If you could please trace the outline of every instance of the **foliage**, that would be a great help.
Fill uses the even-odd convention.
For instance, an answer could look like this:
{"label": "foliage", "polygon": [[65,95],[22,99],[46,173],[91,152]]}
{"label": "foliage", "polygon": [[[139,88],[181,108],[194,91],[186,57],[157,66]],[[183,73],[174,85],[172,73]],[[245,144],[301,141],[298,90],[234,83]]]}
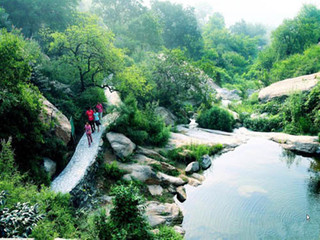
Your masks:
{"label": "foliage", "polygon": [[9,15],[10,14],[6,13],[5,8],[4,10],[1,6],[0,8],[0,29],[5,28],[8,30],[12,29],[11,28],[11,24],[12,25],[10,20],[8,19]]}
{"label": "foliage", "polygon": [[56,32],[52,34],[53,42],[50,43],[50,48],[51,52],[57,54],[59,62],[66,64],[71,68],[78,72],[80,86],[82,93],[88,86],[99,86],[104,82],[104,77],[115,73],[121,69],[123,54],[121,50],[114,47],[113,44],[113,34],[100,26],[97,18],[84,15],[78,18],[77,25],[70,26],[63,32]]}
{"label": "foliage", "polygon": [[213,107],[200,113],[200,114],[197,119],[197,123],[198,122],[200,127],[231,132],[233,128],[235,121],[231,113],[230,113],[226,110],[217,106],[213,106]]}
{"label": "foliage", "polygon": [[108,179],[119,180],[123,177],[122,176],[127,172],[118,168],[117,162],[113,161],[115,162],[109,163],[104,164],[104,169],[103,176]]}
{"label": "foliage", "polygon": [[159,116],[154,113],[154,107],[148,105],[145,110],[139,110],[137,105],[137,101],[130,95],[124,102],[124,104],[120,107],[119,112],[120,115],[115,122],[110,125],[110,130],[124,134],[134,142],[137,144],[142,145],[148,144],[149,145],[164,146],[167,142],[169,138],[170,134],[170,128],[165,126],[164,122]]}
{"label": "foliage", "polygon": [[154,240],[183,240],[183,237],[179,234],[174,231],[175,230],[167,226],[161,226],[159,229],[159,233],[156,234],[154,238]]}
{"label": "foliage", "polygon": [[166,50],[163,54],[155,56],[153,60],[149,63],[151,74],[151,80],[155,85],[152,96],[153,96],[154,101],[159,101],[159,105],[167,108],[177,115],[181,122],[186,122],[188,118],[188,114],[184,107],[191,104],[198,106],[202,103],[210,106],[214,96],[214,92],[209,90],[209,88],[206,84],[207,80],[201,70],[193,66],[179,49],[175,49],[173,50]]}
{"label": "foliage", "polygon": [[32,231],[39,221],[43,219],[45,215],[39,214],[38,205],[31,206],[27,203],[22,203],[18,202],[14,207],[10,209],[5,207],[5,201],[7,196],[3,190],[0,194],[1,198],[0,207],[0,237],[9,237],[13,238],[20,237],[27,237]]}
{"label": "foliage", "polygon": [[268,132],[273,131],[278,131],[281,129],[282,125],[282,119],[278,116],[264,117],[250,118],[249,116],[243,120],[243,124],[245,127],[250,129],[254,131]]}
{"label": "foliage", "polygon": [[200,59],[201,53],[203,46],[203,42],[201,34],[194,12],[193,8],[183,8],[182,4],[171,3],[168,1],[152,1],[152,9],[154,13],[158,16],[163,27],[163,33],[162,35],[164,42],[165,47],[169,49],[176,49],[174,48],[186,49],[188,56],[194,59]]}
{"label": "foliage", "polygon": [[177,148],[168,151],[168,158],[174,161],[182,162],[186,164],[187,164],[191,162],[196,161],[200,162],[203,155],[209,155],[211,156],[216,154],[220,151],[222,150],[223,146],[220,144],[218,144],[210,146],[202,144],[190,144],[192,145],[187,145]]}
{"label": "foliage", "polygon": [[2,0],[0,4],[6,11],[9,15],[9,18],[13,23],[16,27],[21,28],[25,36],[30,37],[34,35],[38,32],[41,27],[48,27],[54,30],[62,30],[71,22],[73,18],[73,14],[77,6],[78,0],[57,0],[53,1],[49,0],[31,0],[27,1],[21,0]]}

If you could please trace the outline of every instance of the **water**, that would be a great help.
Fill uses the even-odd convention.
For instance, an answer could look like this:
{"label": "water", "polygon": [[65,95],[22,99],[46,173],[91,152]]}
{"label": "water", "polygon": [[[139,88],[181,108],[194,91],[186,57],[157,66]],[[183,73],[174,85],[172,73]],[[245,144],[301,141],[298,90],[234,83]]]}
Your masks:
{"label": "water", "polygon": [[[318,167],[314,159],[290,154],[286,155],[282,148],[276,143],[266,140],[257,138],[215,159],[211,168],[204,173],[206,179],[202,185],[196,188],[186,185],[188,199],[180,205],[184,215],[183,227],[186,231],[186,240],[238,239],[302,239],[307,240],[320,239],[320,197],[311,185],[316,173],[310,170],[310,166],[314,168]],[[310,220],[306,221],[306,214],[310,215]]]}

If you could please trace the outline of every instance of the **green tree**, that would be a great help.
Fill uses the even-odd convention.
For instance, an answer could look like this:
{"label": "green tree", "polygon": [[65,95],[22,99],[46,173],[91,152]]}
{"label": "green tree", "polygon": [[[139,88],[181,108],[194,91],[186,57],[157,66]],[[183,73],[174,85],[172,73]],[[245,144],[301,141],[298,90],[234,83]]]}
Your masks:
{"label": "green tree", "polygon": [[77,24],[69,27],[63,32],[56,32],[52,34],[53,41],[50,44],[50,51],[55,54],[60,62],[68,65],[78,73],[78,80],[82,92],[88,87],[95,86],[100,86],[104,84],[108,87],[110,83],[104,83],[105,78],[105,77],[118,72],[122,68],[123,62],[123,54],[121,50],[114,47],[113,42],[113,34],[105,29],[98,25],[98,20],[94,17],[89,17],[84,15],[79,19]]}
{"label": "green tree", "polygon": [[30,37],[38,32],[41,27],[48,27],[54,30],[62,30],[67,27],[67,26],[73,18],[73,15],[78,4],[79,0],[27,0],[29,1],[21,0],[1,0],[0,7],[3,7],[9,15],[9,18],[16,27],[22,28],[22,32],[25,36]]}
{"label": "green tree", "polygon": [[185,8],[180,4],[175,4],[168,1],[163,2],[161,1],[152,1],[152,9],[157,16],[160,20],[160,22],[163,26],[163,38],[166,48],[172,49],[177,48],[186,49],[189,57],[196,59],[200,58],[203,46],[203,42],[200,30],[194,13],[194,9],[190,8]]}

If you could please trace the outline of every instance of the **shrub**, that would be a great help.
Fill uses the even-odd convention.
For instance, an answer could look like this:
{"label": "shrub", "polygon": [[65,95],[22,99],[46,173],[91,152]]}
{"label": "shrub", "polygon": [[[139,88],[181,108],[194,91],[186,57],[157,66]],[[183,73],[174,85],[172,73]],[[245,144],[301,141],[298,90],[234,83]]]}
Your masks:
{"label": "shrub", "polygon": [[154,113],[154,106],[148,105],[144,111],[139,110],[137,105],[137,101],[130,95],[124,102],[124,104],[119,108],[120,115],[115,122],[111,124],[109,130],[117,132],[124,134],[134,142],[140,145],[149,145],[164,146],[168,141],[170,134],[170,128],[165,126],[164,122],[159,116]]}
{"label": "shrub", "polygon": [[197,123],[198,122],[200,127],[212,129],[225,131],[230,132],[232,131],[234,124],[235,121],[231,113],[228,112],[228,111],[217,106],[213,106],[212,108],[201,113],[197,119]]}
{"label": "shrub", "polygon": [[126,172],[126,171],[119,169],[119,168],[116,162],[115,161],[111,163],[107,163],[104,165],[104,169],[103,176],[108,179],[116,180],[120,180],[122,177]]}
{"label": "shrub", "polygon": [[217,144],[212,146],[208,146],[203,144],[190,144],[192,145],[188,145],[184,146],[168,151],[168,156],[171,160],[181,162],[187,164],[194,161],[201,161],[201,157],[204,155],[213,155],[217,153],[222,150],[223,146],[221,144]]}
{"label": "shrub", "polygon": [[154,240],[183,240],[183,237],[179,234],[175,232],[173,228],[166,226],[161,226],[159,229],[159,233],[158,233],[155,235]]}
{"label": "shrub", "polygon": [[273,116],[266,118],[258,117],[260,118],[252,118],[248,117],[244,119],[243,124],[245,127],[254,131],[268,132],[273,131],[278,131],[281,129],[282,125],[282,119],[277,115],[278,116]]}

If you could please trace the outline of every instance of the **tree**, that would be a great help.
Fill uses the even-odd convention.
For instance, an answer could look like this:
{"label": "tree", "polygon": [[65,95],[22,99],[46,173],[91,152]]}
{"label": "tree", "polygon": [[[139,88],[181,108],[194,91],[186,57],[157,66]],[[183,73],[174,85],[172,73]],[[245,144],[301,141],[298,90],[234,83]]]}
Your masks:
{"label": "tree", "polygon": [[6,12],[3,8],[0,7],[0,29],[3,28],[7,28],[9,30],[11,27],[11,21],[7,18],[9,18],[9,14],[7,13]]}
{"label": "tree", "polygon": [[[84,15],[78,20],[77,24],[69,27],[63,32],[56,32],[52,34],[53,41],[50,44],[50,49],[52,53],[55,53],[59,61],[68,65],[76,71],[78,72],[79,80],[82,93],[87,87],[96,86],[101,86],[106,78],[105,77],[111,74],[115,74],[122,68],[123,62],[123,54],[121,50],[114,47],[113,42],[113,34],[102,27],[98,25],[97,19],[94,17],[89,17]],[[110,83],[105,83],[105,86],[108,87]]]}
{"label": "tree", "polygon": [[158,1],[154,1],[152,4],[152,9],[157,16],[160,20],[160,22],[163,26],[163,37],[166,48],[172,49],[177,48],[181,49],[185,48],[189,57],[196,59],[200,58],[201,52],[203,47],[203,43],[201,33],[194,13],[194,9],[190,8],[185,8],[180,4],[175,4],[168,1],[162,2]]}
{"label": "tree", "polygon": [[48,27],[54,30],[63,30],[70,22],[73,18],[73,14],[78,4],[79,0],[27,0],[29,1],[21,0],[2,0],[0,3],[0,7],[3,7],[9,15],[9,18],[16,27],[22,28],[22,32],[26,37],[30,37],[34,35],[38,32],[41,27]]}

